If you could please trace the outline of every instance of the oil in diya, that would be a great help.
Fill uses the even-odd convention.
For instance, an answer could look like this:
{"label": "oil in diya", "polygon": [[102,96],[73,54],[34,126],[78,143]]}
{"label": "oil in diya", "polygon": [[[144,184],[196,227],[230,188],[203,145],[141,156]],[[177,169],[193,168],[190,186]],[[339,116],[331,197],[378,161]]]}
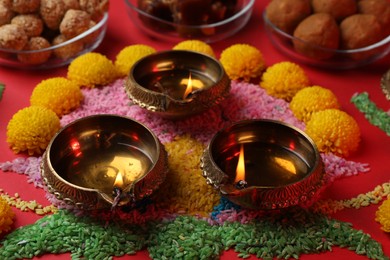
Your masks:
{"label": "oil in diya", "polygon": [[170,50],[149,55],[141,59],[134,64],[125,83],[126,92],[132,102],[139,106],[168,119],[182,119],[202,112],[223,101],[229,93],[230,89],[230,81],[221,63],[212,57],[198,52],[181,50]]}
{"label": "oil in diya", "polygon": [[115,115],[95,115],[79,119],[62,128],[53,138],[44,153],[41,165],[41,174],[48,191],[64,202],[81,209],[106,209],[121,206],[131,207],[144,198],[152,194],[165,179],[166,173],[168,171],[166,151],[156,136],[150,130],[140,123],[129,118]]}
{"label": "oil in diya", "polygon": [[281,185],[287,185],[300,180],[309,172],[309,165],[297,154],[290,150],[275,144],[271,144],[258,142],[251,142],[234,145],[221,153],[219,157],[215,158],[216,163],[221,166],[221,170],[228,174],[229,180],[240,187],[247,186],[275,187]]}
{"label": "oil in diya", "polygon": [[196,72],[189,72],[186,70],[175,70],[173,71],[163,71],[157,72],[152,75],[148,74],[143,77],[139,79],[140,84],[144,86],[149,86],[148,88],[153,91],[162,93],[167,95],[173,99],[178,100],[182,100],[191,99],[194,93],[199,91],[212,85],[213,84],[213,80],[204,75]]}
{"label": "oil in diya", "polygon": [[243,207],[255,209],[274,209],[283,208],[309,202],[321,189],[323,183],[324,169],[321,157],[313,141],[302,131],[294,127],[279,121],[257,119],[259,120],[246,120],[235,123],[228,127],[219,131],[212,139],[202,155],[201,162],[201,168],[208,184],[212,185],[220,191],[221,195],[226,197],[233,202]]}
{"label": "oil in diya", "polygon": [[[65,173],[62,178],[78,186],[92,189],[97,188],[102,192],[106,194],[110,194],[114,188],[123,189],[144,176],[149,171],[153,164],[151,158],[141,150],[134,146],[120,143],[110,148],[105,148],[100,151],[101,147],[97,146],[93,149],[87,150],[81,152],[79,143],[75,140],[71,145],[73,152],[62,158],[56,165],[57,170]],[[74,156],[74,153],[78,153],[78,156]]]}

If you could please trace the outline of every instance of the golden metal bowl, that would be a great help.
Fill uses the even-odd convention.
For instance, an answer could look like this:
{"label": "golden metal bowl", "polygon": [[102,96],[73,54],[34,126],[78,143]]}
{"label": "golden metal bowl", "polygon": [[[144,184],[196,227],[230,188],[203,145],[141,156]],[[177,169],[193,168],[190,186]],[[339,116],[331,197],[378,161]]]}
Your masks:
{"label": "golden metal bowl", "polygon": [[[246,120],[235,123],[219,132],[213,137],[201,158],[201,167],[207,183],[220,190],[221,195],[242,207],[254,209],[277,209],[289,207],[310,201],[323,185],[324,169],[323,163],[319,153],[313,141],[302,131],[292,126],[279,121],[258,119],[260,120]],[[245,176],[240,176],[241,172],[245,172]]]}
{"label": "golden metal bowl", "polygon": [[[193,115],[202,112],[219,103],[229,94],[230,88],[230,81],[221,63],[217,60],[209,56],[197,52],[182,50],[170,50],[152,54],[141,59],[135,63],[130,72],[125,85],[126,91],[130,99],[136,104],[148,110],[159,114],[163,117],[171,119],[178,119]],[[192,89],[187,88],[190,83]]]}
{"label": "golden metal bowl", "polygon": [[[80,209],[100,209],[112,207],[115,203],[118,206],[130,206],[153,193],[164,180],[168,169],[166,151],[156,136],[146,127],[138,122],[128,118],[114,115],[95,115],[79,119],[62,128],[53,138],[44,153],[41,165],[41,174],[49,192],[53,194],[59,199]],[[116,198],[120,200],[114,202]]]}

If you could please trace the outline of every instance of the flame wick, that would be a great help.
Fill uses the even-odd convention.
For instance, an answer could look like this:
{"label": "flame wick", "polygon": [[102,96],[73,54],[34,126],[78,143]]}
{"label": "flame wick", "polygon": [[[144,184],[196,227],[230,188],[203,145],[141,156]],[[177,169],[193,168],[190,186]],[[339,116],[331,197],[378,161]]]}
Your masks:
{"label": "flame wick", "polygon": [[187,85],[185,92],[183,95],[183,99],[186,99],[188,96],[193,90],[192,83],[191,72],[190,72]]}
{"label": "flame wick", "polygon": [[245,180],[245,167],[244,150],[243,146],[241,143],[239,157],[236,169],[236,175],[235,180],[234,182],[236,183],[242,180]]}
{"label": "flame wick", "polygon": [[114,183],[114,188],[121,188],[123,185],[123,177],[120,171],[119,171],[117,175],[116,176]]}

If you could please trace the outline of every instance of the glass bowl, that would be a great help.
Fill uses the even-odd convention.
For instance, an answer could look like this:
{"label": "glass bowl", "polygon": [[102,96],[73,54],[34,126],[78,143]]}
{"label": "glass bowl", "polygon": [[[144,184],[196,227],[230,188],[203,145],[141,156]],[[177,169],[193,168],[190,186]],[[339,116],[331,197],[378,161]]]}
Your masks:
{"label": "glass bowl", "polygon": [[[264,25],[268,36],[274,46],[282,53],[299,62],[318,67],[332,69],[350,69],[364,66],[374,62],[386,56],[390,51],[390,35],[376,43],[362,48],[350,50],[334,49],[324,48],[297,38],[277,28],[267,17],[265,12],[263,12]],[[302,46],[311,53],[317,53],[319,57],[310,56],[297,52],[294,46],[294,42]]]}
{"label": "glass bowl", "polygon": [[[225,19],[218,22],[200,25],[186,25],[162,19],[140,9],[138,4],[141,0],[125,0],[129,17],[134,23],[139,30],[154,38],[172,42],[178,42],[187,39],[194,39],[201,40],[207,43],[217,42],[233,35],[245,26],[250,18],[255,0],[236,0],[236,4],[232,10],[232,15]],[[170,12],[167,8],[165,11]],[[168,19],[172,19],[171,15]]]}
{"label": "glass bowl", "polygon": [[[75,58],[83,54],[91,51],[97,48],[102,41],[106,33],[108,17],[108,13],[106,12],[98,23],[83,33],[71,39],[50,47],[38,50],[18,50],[4,49],[0,48],[0,66],[2,66],[20,69],[47,69],[59,67],[67,65]],[[48,56],[48,58],[41,61],[33,62],[29,62],[37,57],[41,57],[43,56]]]}

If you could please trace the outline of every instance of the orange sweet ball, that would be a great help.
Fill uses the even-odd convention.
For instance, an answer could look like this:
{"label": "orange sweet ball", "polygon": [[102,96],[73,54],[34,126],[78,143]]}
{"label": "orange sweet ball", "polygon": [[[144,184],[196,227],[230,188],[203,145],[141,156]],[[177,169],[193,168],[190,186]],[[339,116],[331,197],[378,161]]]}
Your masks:
{"label": "orange sweet ball", "polygon": [[263,74],[261,79],[260,86],[266,90],[268,94],[277,98],[285,99],[286,101],[290,101],[297,92],[302,89],[309,86],[310,82],[308,77],[305,72],[300,66],[296,64],[291,62],[286,61],[277,63],[267,68],[267,69]]}
{"label": "orange sweet ball", "polygon": [[349,115],[345,112],[337,109],[326,109],[313,114],[306,126],[306,132],[313,140],[317,146],[320,152],[327,153],[331,153],[343,157],[347,157],[358,148],[360,141],[360,130],[358,125],[354,118]]}
{"label": "orange sweet ball", "polygon": [[306,123],[310,120],[313,113],[323,110],[332,108],[339,109],[340,106],[337,98],[331,90],[324,88],[320,86],[312,86],[299,90],[296,94],[292,99],[290,103],[290,108],[295,116],[300,120]]}

